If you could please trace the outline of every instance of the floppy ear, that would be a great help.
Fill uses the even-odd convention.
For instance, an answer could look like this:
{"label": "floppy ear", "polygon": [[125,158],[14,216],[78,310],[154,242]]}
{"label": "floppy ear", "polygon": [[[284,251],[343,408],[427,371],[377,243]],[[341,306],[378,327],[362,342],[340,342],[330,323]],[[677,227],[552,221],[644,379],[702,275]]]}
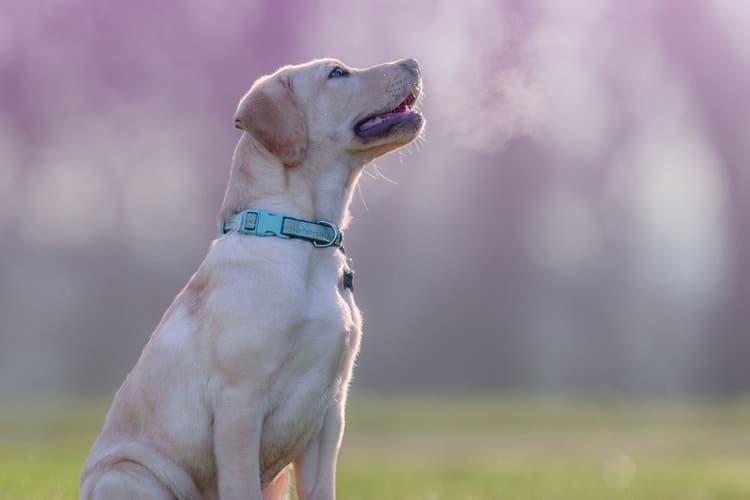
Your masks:
{"label": "floppy ear", "polygon": [[248,133],[253,137],[269,152],[281,160],[284,165],[292,167],[300,163],[304,156],[307,145],[307,132],[303,114],[289,86],[288,81],[283,75],[258,81],[241,100],[234,117],[235,127]]}

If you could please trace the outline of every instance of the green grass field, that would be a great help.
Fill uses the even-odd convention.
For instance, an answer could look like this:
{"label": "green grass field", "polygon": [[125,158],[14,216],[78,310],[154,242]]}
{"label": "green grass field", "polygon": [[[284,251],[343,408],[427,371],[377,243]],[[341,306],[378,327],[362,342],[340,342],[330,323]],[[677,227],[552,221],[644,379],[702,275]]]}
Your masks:
{"label": "green grass field", "polygon": [[[338,466],[338,499],[376,499],[641,500],[750,500],[750,404],[593,404],[492,396],[428,397],[421,398],[362,396],[355,394],[349,408],[348,427]],[[5,403],[0,414],[0,499],[76,499],[79,468],[102,421],[105,405],[80,400],[61,403]]]}

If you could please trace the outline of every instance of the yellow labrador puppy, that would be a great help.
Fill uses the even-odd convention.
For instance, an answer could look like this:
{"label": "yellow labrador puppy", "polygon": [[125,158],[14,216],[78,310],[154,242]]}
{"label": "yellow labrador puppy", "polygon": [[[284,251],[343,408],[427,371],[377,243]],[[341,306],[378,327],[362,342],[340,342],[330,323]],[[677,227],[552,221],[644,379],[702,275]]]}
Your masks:
{"label": "yellow labrador puppy", "polygon": [[80,496],[84,499],[277,499],[288,489],[286,467],[292,463],[299,499],[334,499],[335,465],[344,427],[344,408],[352,367],[360,345],[361,319],[352,294],[351,276],[341,242],[352,192],[365,163],[414,140],[423,128],[423,116],[412,108],[422,89],[418,62],[408,59],[362,69],[351,68],[338,61],[327,59],[284,68],[258,80],[238,104],[234,125],[243,131],[236,150],[220,218],[220,233],[196,273],[172,303],[117,394],[81,473]]}

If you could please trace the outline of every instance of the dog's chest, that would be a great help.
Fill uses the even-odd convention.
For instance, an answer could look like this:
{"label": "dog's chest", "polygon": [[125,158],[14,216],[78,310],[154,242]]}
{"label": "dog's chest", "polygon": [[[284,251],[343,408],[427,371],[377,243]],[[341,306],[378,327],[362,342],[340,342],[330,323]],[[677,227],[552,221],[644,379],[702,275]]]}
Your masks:
{"label": "dog's chest", "polygon": [[327,411],[332,405],[333,399],[348,383],[354,358],[359,345],[360,329],[359,313],[349,291],[342,293],[312,295],[305,307],[305,316],[289,333],[290,348],[287,358],[279,368],[271,390],[268,412],[264,421],[261,448],[261,465],[263,480],[271,480],[275,474],[302,452],[321,428]]}

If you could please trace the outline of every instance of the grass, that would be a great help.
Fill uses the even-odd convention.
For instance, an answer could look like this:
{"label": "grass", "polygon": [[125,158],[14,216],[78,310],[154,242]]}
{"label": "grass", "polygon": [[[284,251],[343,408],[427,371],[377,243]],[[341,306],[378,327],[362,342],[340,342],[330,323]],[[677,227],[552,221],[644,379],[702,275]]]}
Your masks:
{"label": "grass", "polygon": [[[338,464],[338,498],[345,500],[393,499],[614,500],[745,500],[750,498],[750,404],[607,404],[486,396],[423,397],[416,399],[399,396],[354,396],[350,404],[347,433]],[[6,403],[0,413],[0,500],[77,499],[78,470],[102,421],[105,405],[94,402],[69,400],[63,403]]]}

